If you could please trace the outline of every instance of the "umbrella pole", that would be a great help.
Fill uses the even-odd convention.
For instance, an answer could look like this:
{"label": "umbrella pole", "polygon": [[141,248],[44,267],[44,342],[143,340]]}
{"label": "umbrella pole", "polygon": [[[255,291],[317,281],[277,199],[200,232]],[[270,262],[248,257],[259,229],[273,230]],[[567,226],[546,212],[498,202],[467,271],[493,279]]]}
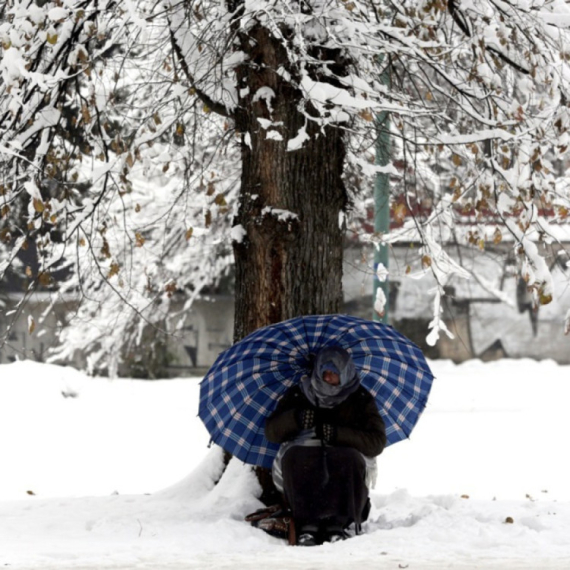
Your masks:
{"label": "umbrella pole", "polygon": [[330,479],[330,476],[328,466],[327,454],[326,447],[323,441],[322,442],[321,450],[322,448],[323,469],[323,488],[327,485]]}
{"label": "umbrella pole", "polygon": [[[326,446],[322,433],[320,438],[321,444],[322,455],[323,471],[323,479],[322,484],[323,488],[329,483],[330,477],[328,466]],[[317,412],[317,416],[320,422],[320,412],[319,414],[320,409],[317,400],[316,404]]]}

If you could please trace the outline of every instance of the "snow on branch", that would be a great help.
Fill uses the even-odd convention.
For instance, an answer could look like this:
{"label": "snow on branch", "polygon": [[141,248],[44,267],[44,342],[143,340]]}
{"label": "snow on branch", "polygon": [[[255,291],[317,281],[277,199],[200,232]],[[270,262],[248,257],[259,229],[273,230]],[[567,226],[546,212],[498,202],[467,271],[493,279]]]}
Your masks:
{"label": "snow on branch", "polygon": [[535,305],[547,304],[551,302],[554,292],[551,273],[545,259],[539,254],[537,246],[521,229],[517,224],[510,220],[506,220],[505,224],[523,250],[525,255],[522,265],[521,274],[526,283],[528,288],[532,291]]}
{"label": "snow on branch", "polygon": [[[76,322],[64,335],[65,347],[93,352],[93,366],[121,360],[121,346],[135,346],[147,325],[170,331],[170,309],[176,294],[190,302],[225,275],[232,263],[229,243],[245,238],[234,218],[240,201],[241,159],[266,144],[295,158],[318,139],[340,131],[348,149],[344,183],[356,212],[368,211],[374,175],[390,175],[392,230],[384,236],[370,235],[368,241],[388,243],[406,240],[415,244],[424,274],[431,273],[437,281],[430,341],[447,329],[441,318],[442,296],[450,277],[467,278],[468,272],[452,259],[445,247],[456,234],[481,251],[511,237],[516,240],[523,275],[539,303],[555,296],[548,267],[531,233],[553,241],[556,224],[567,224],[570,214],[570,192],[563,169],[570,146],[569,8],[563,0],[538,5],[481,0],[474,2],[423,2],[398,0],[387,5],[331,0],[286,1],[116,2],[109,0],[67,0],[63,3],[5,0],[0,21],[0,258],[2,271],[16,262],[17,250],[28,241],[36,241],[49,268],[64,256],[71,269],[60,289],[84,297]],[[379,114],[389,115],[390,152],[386,166],[375,165],[374,151],[380,141]],[[496,229],[490,236],[483,227],[490,220]],[[324,156],[314,168],[326,168],[329,157]],[[114,318],[112,332],[103,322]],[[284,107],[292,112],[275,118]]]}

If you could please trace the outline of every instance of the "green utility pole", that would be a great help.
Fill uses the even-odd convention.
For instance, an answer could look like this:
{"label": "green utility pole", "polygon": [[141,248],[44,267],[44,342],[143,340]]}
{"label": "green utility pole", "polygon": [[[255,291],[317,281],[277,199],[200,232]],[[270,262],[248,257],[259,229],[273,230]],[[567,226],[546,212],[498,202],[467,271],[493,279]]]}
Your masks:
{"label": "green utility pole", "polygon": [[[390,226],[390,207],[389,203],[390,189],[390,177],[388,173],[381,172],[376,175],[374,191],[374,230],[376,234],[388,234]],[[383,289],[386,300],[383,318],[373,309],[374,320],[388,323],[389,296],[389,280],[380,281],[377,276],[378,265],[382,263],[387,270],[389,265],[389,255],[388,246],[380,245],[375,248],[374,257],[373,300],[374,305],[378,288]],[[388,112],[382,111],[376,117],[376,164],[380,166],[388,166],[390,159],[390,120]],[[390,83],[388,66],[386,67],[381,76],[382,83],[388,87]]]}

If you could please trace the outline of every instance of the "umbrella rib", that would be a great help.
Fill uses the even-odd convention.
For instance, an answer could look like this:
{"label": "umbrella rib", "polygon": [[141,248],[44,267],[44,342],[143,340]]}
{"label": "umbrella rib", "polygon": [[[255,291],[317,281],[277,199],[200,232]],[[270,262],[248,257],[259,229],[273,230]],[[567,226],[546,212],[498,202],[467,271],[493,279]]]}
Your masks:
{"label": "umbrella rib", "polygon": [[[406,432],[400,424],[395,416],[391,410],[382,409],[381,412],[382,412],[391,419],[390,425],[393,426],[400,431],[407,437],[409,437],[409,433]],[[411,430],[414,427],[423,411],[425,410],[426,405],[425,403],[419,410],[419,412],[416,417],[416,420],[413,424]]]}
{"label": "umbrella rib", "polygon": [[[405,360],[405,355],[400,356],[398,352],[394,351],[396,356],[390,356],[384,358],[389,358],[395,361],[400,362],[407,365],[411,365],[409,361]],[[425,368],[422,366],[423,362],[418,358],[414,358],[414,363],[418,364],[417,368],[423,372],[431,373],[429,367]],[[356,341],[352,344],[346,344],[345,347],[347,350],[355,347],[360,345],[361,341]],[[406,346],[406,343],[398,339],[392,342],[396,342],[400,345]],[[363,351],[365,355],[373,356],[372,353],[365,352]],[[426,362],[426,366],[428,366]]]}
{"label": "umbrella rib", "polygon": [[[266,346],[270,348],[279,349],[283,352],[278,353],[278,355],[283,355],[288,358],[287,354],[284,350],[284,347],[278,344],[273,341],[269,340],[256,339],[255,342]],[[268,361],[273,361],[282,362],[277,359],[274,355],[256,354],[255,357],[261,360]],[[242,356],[242,354],[237,352],[237,348],[236,350],[235,359],[236,363]],[[231,347],[236,347],[242,350],[243,346],[239,342]],[[294,363],[294,361],[286,360],[286,362]],[[303,350],[302,349],[298,342],[299,350]],[[224,362],[223,366],[228,366],[228,364]],[[222,366],[222,363],[220,362],[219,366]]]}
{"label": "umbrella rib", "polygon": [[[308,348],[308,346],[306,342],[301,343],[298,339],[296,339],[289,329],[285,328],[280,331],[284,334],[289,341],[291,341],[301,352],[304,348]],[[305,326],[305,321],[303,318],[303,327],[305,331],[305,339],[307,338],[306,335],[307,334]]]}
{"label": "umbrella rib", "polygon": [[340,326],[337,324],[335,325],[336,329],[336,334],[329,334],[329,330],[333,325],[333,321],[331,318],[326,324],[326,328],[323,332],[323,336],[334,339],[342,336],[348,331],[354,327],[354,325],[350,323],[346,323]]}
{"label": "umbrella rib", "polygon": [[[416,402],[420,403],[426,401],[427,403],[428,394],[416,394],[409,388],[405,385],[399,385],[397,386],[400,391],[400,393],[407,396],[409,402]],[[394,387],[394,382],[390,384]],[[376,393],[379,394],[380,390]],[[385,388],[389,390],[389,387]],[[363,385],[363,387],[367,387]]]}
{"label": "umbrella rib", "polygon": [[[414,393],[413,389],[409,387],[407,383],[397,383],[392,380],[388,377],[382,375],[378,372],[378,376],[383,378],[387,384],[394,385],[398,386],[401,391],[406,394],[411,398],[418,398],[418,396]],[[433,380],[433,375],[431,375],[429,379]]]}
{"label": "umbrella rib", "polygon": [[[303,371],[303,368],[299,366],[294,362],[286,362],[286,364],[289,364],[291,369],[291,374],[295,375]],[[218,390],[213,390],[211,397],[225,390],[228,386],[219,386]],[[252,372],[251,369],[248,373],[248,377],[250,377],[257,373],[263,376],[269,372],[266,370],[262,372]],[[206,375],[199,384],[206,383],[211,381],[209,373],[207,377]],[[235,382],[229,386],[234,386],[237,381],[237,377],[233,377],[232,380]],[[263,358],[262,360],[265,362],[272,362],[272,360]],[[289,372],[287,369],[285,372]],[[283,370],[283,368],[280,369]]]}
{"label": "umbrella rib", "polygon": [[[278,361],[275,357],[275,355],[262,355],[256,354],[256,356],[255,357],[260,359],[261,360],[274,361]],[[241,357],[242,359],[242,354],[236,352],[235,357],[235,362],[238,362]],[[281,348],[277,345],[271,345],[268,343],[264,342],[263,344],[268,345],[271,347],[276,348]],[[228,366],[228,363],[224,363],[223,366]],[[286,355],[283,351],[281,354]],[[244,348],[240,346],[239,348]],[[235,346],[239,346],[237,345],[232,345]],[[220,363],[221,367],[222,363]]]}

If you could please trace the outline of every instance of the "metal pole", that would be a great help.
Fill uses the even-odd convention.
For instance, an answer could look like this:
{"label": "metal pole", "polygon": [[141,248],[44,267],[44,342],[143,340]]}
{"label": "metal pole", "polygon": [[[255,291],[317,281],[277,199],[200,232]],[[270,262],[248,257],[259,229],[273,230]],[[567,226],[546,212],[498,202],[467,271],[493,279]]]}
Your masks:
{"label": "metal pole", "polygon": [[[377,173],[375,181],[374,194],[374,230],[376,234],[385,234],[389,232],[390,224],[390,207],[389,203],[390,189],[390,175],[386,173]],[[380,245],[375,248],[374,259],[373,294],[373,306],[375,302],[378,288],[383,290],[386,300],[382,318],[373,308],[374,320],[388,323],[389,295],[389,280],[380,281],[377,275],[378,264],[383,264],[387,270],[389,265],[389,255],[388,246]],[[388,112],[382,111],[376,117],[376,152],[375,163],[380,166],[388,166],[390,159],[390,118]],[[390,84],[388,67],[381,73],[381,81],[386,87]]]}

